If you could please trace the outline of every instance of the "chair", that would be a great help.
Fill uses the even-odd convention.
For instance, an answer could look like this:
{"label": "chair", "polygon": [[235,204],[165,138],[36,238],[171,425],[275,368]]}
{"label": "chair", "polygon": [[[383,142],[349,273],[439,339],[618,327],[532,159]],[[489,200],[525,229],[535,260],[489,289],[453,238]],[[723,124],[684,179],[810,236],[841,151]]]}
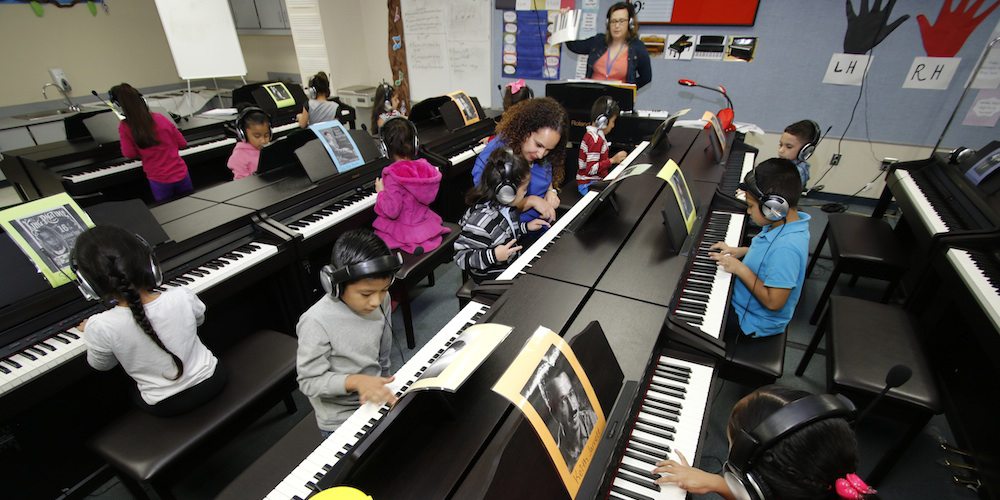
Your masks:
{"label": "chair", "polygon": [[931,418],[942,411],[942,401],[934,381],[934,375],[924,355],[919,337],[915,318],[902,308],[861,299],[834,295],[795,373],[799,376],[803,374],[821,339],[827,334],[827,391],[843,394],[857,403],[871,401],[884,389],[886,375],[890,368],[899,364],[907,365],[912,371],[911,379],[900,387],[890,390],[879,405],[879,413],[908,425],[907,429],[885,454],[867,477],[869,484],[877,485],[884,477]]}
{"label": "chair", "polygon": [[859,276],[887,280],[889,284],[882,298],[882,302],[887,302],[908,266],[908,260],[897,240],[890,225],[884,219],[847,214],[830,214],[828,222],[806,269],[806,278],[810,275],[825,243],[829,239],[834,267],[810,320],[810,324],[816,324],[834,288],[841,273],[852,274],[851,287],[855,284]]}
{"label": "chair", "polygon": [[415,348],[415,340],[412,321],[412,313],[410,305],[410,290],[425,278],[428,278],[429,286],[434,286],[433,270],[439,265],[451,261],[454,253],[454,244],[461,232],[461,227],[448,221],[442,224],[451,231],[443,237],[441,244],[433,250],[417,255],[403,253],[403,264],[401,268],[396,274],[396,279],[390,290],[391,295],[396,299],[402,309],[407,345],[409,349]]}

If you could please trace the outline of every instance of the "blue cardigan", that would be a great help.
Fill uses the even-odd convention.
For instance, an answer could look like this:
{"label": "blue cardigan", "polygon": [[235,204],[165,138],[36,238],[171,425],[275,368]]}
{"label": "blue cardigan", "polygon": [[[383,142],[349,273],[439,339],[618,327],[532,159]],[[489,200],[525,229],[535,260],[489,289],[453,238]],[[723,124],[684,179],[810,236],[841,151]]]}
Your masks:
{"label": "blue cardigan", "polygon": [[[637,88],[641,88],[651,81],[651,68],[649,56],[644,44],[637,38],[628,41],[628,62],[625,82],[635,84]],[[578,54],[588,54],[586,78],[592,78],[594,66],[598,60],[607,50],[607,45],[604,33],[595,35],[589,39],[566,42],[566,47],[571,51]]]}

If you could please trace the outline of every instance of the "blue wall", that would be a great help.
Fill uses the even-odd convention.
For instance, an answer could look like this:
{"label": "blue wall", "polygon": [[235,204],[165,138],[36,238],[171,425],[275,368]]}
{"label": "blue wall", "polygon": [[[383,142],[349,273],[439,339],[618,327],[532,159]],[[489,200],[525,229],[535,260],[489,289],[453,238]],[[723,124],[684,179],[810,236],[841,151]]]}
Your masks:
{"label": "blue wall", "polygon": [[[692,108],[692,114],[722,108],[725,103],[721,96],[707,90],[682,87],[675,82],[680,78],[689,78],[708,85],[724,84],[734,102],[737,120],[755,123],[767,131],[780,131],[788,124],[803,118],[816,119],[824,129],[833,126],[828,138],[839,138],[847,124],[859,91],[858,87],[822,84],[831,54],[842,52],[844,33],[847,25],[845,2],[840,0],[761,0],[755,27],[697,27],[641,26],[640,34],[679,33],[759,36],[755,60],[748,64],[735,62],[652,60],[653,81],[638,93],[638,108],[672,110]],[[933,146],[960,96],[963,86],[1000,16],[1000,8],[978,25],[957,56],[963,59],[948,89],[943,91],[903,89],[902,84],[915,56],[925,56],[916,16],[922,13],[933,22],[944,0],[898,0],[890,20],[909,13],[909,18],[874,49],[871,68],[857,112],[845,138],[890,143]],[[977,148],[999,137],[996,128],[962,126],[961,122],[977,91],[971,89],[942,144],[946,147],[964,145]],[[500,76],[501,11],[494,10],[493,43],[494,47],[493,82],[503,84],[510,80]],[[561,79],[574,77],[576,55],[563,48]],[[545,80],[528,81],[536,95],[544,95]],[[601,0],[600,28],[603,32],[603,16],[612,0]],[[853,0],[856,12],[862,0]]]}

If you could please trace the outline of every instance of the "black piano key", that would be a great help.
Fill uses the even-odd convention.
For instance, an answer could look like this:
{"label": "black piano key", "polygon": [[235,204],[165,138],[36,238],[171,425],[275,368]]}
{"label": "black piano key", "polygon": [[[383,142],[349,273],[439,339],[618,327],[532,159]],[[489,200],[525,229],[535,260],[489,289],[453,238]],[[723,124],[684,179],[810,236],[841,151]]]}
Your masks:
{"label": "black piano key", "polygon": [[323,471],[328,473],[329,472],[332,470],[333,466],[329,464],[324,464],[322,467]]}
{"label": "black piano key", "polygon": [[647,401],[654,402],[669,406],[672,406],[682,410],[683,408],[681,404],[676,402],[665,400],[658,396],[653,394],[647,393],[646,398]]}
{"label": "black piano key", "polygon": [[632,450],[626,449],[624,455],[633,459],[647,463],[655,467],[659,460],[649,456]]}
{"label": "black piano key", "polygon": [[308,481],[305,486],[309,488],[311,490],[317,493],[320,491],[320,490],[314,481]]}
{"label": "black piano key", "polygon": [[659,450],[664,454],[661,456],[667,456],[670,452],[670,448],[667,446],[662,444],[656,443],[644,438],[638,437],[633,434],[630,438],[636,445],[644,447],[651,450]]}
{"label": "black piano key", "polygon": [[31,346],[27,348],[27,349],[40,356],[47,356],[48,354],[47,352],[34,346]]}
{"label": "black piano key", "polygon": [[56,350],[52,345],[48,344],[44,341],[42,341],[35,345],[38,345],[52,352]]}
{"label": "black piano key", "polygon": [[26,351],[24,351],[20,352],[20,356],[21,355],[28,359],[32,361],[36,361],[37,357],[30,353]]}
{"label": "black piano key", "polygon": [[660,477],[659,475],[652,472],[648,470],[644,470],[638,467],[628,464],[621,464],[621,469],[628,471],[641,477],[644,477],[654,481]]}
{"label": "black piano key", "polygon": [[675,422],[679,422],[678,414],[674,414],[662,411],[654,407],[643,404],[641,408],[642,412],[650,414],[662,419],[671,421]]}
{"label": "black piano key", "polygon": [[655,500],[650,497],[636,493],[618,486],[612,485],[611,490],[613,492],[624,496],[634,500]]}
{"label": "black piano key", "polygon": [[79,339],[79,336],[76,334],[72,332],[67,332],[69,331],[63,333],[73,339]]}
{"label": "black piano key", "polygon": [[636,431],[640,431],[671,441],[675,440],[672,433],[659,430],[655,429],[648,428],[650,424],[647,424],[643,422],[638,422],[635,428]]}
{"label": "black piano key", "polygon": [[644,399],[642,403],[643,406],[647,406],[655,409],[667,414],[680,415],[680,409],[678,408],[672,407],[653,401],[646,399]]}
{"label": "black piano key", "polygon": [[338,459],[341,459],[346,454],[343,452],[339,451],[335,453],[335,457]]}
{"label": "black piano key", "polygon": [[671,397],[677,399],[685,399],[685,395],[681,393],[660,388],[655,386],[651,386],[648,391],[665,396]]}
{"label": "black piano key", "polygon": [[609,495],[609,499],[614,500],[627,500],[626,498],[618,496],[618,495],[611,493]]}
{"label": "black piano key", "polygon": [[52,337],[51,338],[56,340],[64,344],[70,344],[69,340],[65,339],[61,335],[57,334]]}
{"label": "black piano key", "polygon": [[664,457],[659,459],[661,460],[666,458],[670,452],[669,446],[651,448],[635,441],[634,438],[630,438],[631,441],[627,444],[627,448],[637,452],[640,452],[655,458],[658,457]]}
{"label": "black piano key", "polygon": [[17,369],[21,368],[21,365],[12,359],[10,359],[6,358],[1,361]]}
{"label": "black piano key", "polygon": [[313,478],[317,481],[321,480],[323,478],[324,474],[320,472],[316,472],[318,473],[314,474]]}
{"label": "black piano key", "polygon": [[13,371],[7,368],[2,365],[0,365],[0,373],[7,374],[13,373],[11,372]]}
{"label": "black piano key", "polygon": [[680,382],[687,382],[687,379],[680,375],[675,374],[667,372],[662,372],[658,370],[654,373],[663,378]]}
{"label": "black piano key", "polygon": [[659,487],[656,483],[634,475],[619,471],[616,477],[626,481],[628,481],[639,486],[658,492],[661,491]]}
{"label": "black piano key", "polygon": [[682,393],[686,393],[686,387],[680,386],[652,381],[651,383],[669,390]]}
{"label": "black piano key", "polygon": [[199,277],[203,277],[206,275],[205,274],[193,269],[187,272],[187,274],[190,274]]}
{"label": "black piano key", "polygon": [[691,368],[689,367],[682,366],[669,363],[657,362],[658,366],[675,370],[688,373],[691,373]]}

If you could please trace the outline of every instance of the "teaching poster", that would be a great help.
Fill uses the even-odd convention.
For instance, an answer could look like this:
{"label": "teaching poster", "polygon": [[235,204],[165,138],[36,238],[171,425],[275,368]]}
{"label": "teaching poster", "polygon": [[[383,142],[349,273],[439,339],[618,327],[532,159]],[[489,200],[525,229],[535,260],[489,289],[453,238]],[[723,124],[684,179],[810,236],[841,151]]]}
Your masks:
{"label": "teaching poster", "polygon": [[56,195],[29,202],[0,211],[0,225],[49,282],[53,288],[69,282],[75,279],[70,263],[72,249],[78,236],[94,224],[88,216],[65,192]]}

